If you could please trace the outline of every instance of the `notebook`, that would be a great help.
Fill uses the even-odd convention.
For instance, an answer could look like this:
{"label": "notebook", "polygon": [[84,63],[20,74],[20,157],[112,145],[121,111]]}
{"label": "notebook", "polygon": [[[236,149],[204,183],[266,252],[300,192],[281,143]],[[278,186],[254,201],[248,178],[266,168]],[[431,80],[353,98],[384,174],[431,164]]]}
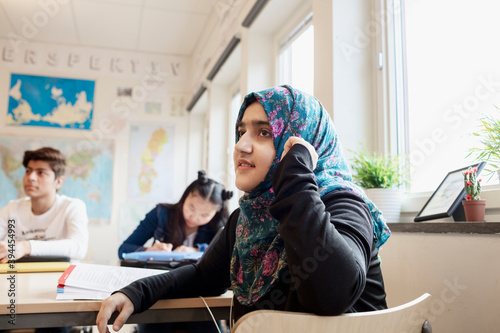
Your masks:
{"label": "notebook", "polygon": [[66,256],[27,256],[17,260],[13,263],[8,263],[0,264],[0,273],[14,273],[37,272],[51,272],[64,271],[70,264],[70,258]]}
{"label": "notebook", "polygon": [[17,263],[26,262],[69,262],[71,261],[70,257],[66,256],[26,256],[16,260]]}
{"label": "notebook", "polygon": [[160,251],[140,251],[123,254],[123,258],[120,263],[121,266],[136,267],[168,270],[195,263],[199,261],[204,255],[209,252],[220,236],[221,233],[225,227],[221,227],[208,245],[204,252],[178,252],[170,251],[172,252]]}
{"label": "notebook", "polygon": [[55,261],[51,262],[39,262],[31,261],[29,262],[17,262],[14,264],[5,263],[0,265],[0,273],[8,273],[12,274],[16,273],[39,272],[61,272],[66,270],[70,266],[70,262]]}

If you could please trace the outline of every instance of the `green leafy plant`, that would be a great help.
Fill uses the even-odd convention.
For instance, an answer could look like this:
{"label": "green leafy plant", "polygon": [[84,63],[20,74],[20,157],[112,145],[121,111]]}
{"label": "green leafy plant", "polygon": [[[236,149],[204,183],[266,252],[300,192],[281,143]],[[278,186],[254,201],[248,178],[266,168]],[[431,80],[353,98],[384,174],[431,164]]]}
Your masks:
{"label": "green leafy plant", "polygon": [[[496,119],[491,116],[483,116],[480,121],[481,123],[477,132],[472,133],[472,135],[480,138],[481,147],[477,147],[471,148],[467,157],[474,155],[476,161],[487,161],[489,166],[484,170],[491,174],[499,169],[500,169],[500,119]],[[500,110],[497,106],[494,107]]]}
{"label": "green leafy plant", "polygon": [[354,153],[351,165],[351,169],[353,170],[353,179],[355,183],[365,189],[374,188],[387,188],[396,187],[407,182],[407,180],[401,172],[400,160],[400,156],[390,159],[392,158],[375,153],[368,153],[364,148]]}

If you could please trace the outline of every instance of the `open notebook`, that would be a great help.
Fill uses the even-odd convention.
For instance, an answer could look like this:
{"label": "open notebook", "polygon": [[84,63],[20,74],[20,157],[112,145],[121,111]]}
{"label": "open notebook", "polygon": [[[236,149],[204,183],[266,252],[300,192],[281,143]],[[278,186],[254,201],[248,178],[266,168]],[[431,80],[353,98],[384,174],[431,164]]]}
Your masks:
{"label": "open notebook", "polygon": [[124,267],[105,265],[80,263],[70,265],[62,274],[58,280],[56,299],[60,300],[71,299],[84,299],[101,300],[110,296],[112,292],[118,290],[139,279],[150,276],[165,273],[165,271],[152,269],[143,269],[128,267]]}
{"label": "open notebook", "polygon": [[207,247],[204,252],[182,252],[150,251],[140,251],[122,254],[124,259],[120,261],[121,266],[161,269],[170,270],[185,265],[195,263],[198,261],[211,250],[213,246],[220,236],[221,233],[225,227],[221,227]]}

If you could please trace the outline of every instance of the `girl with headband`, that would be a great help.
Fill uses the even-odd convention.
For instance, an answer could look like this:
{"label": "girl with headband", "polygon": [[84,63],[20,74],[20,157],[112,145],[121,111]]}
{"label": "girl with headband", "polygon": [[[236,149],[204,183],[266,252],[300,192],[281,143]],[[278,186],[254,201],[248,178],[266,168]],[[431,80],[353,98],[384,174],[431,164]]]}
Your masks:
{"label": "girl with headband", "polygon": [[[217,232],[227,221],[229,215],[226,201],[234,195],[231,191],[227,191],[223,185],[208,177],[204,171],[198,171],[198,178],[188,186],[178,202],[174,204],[159,204],[148,213],[129,237],[123,242],[118,251],[119,258],[123,260],[123,254],[138,251],[179,251],[188,252],[199,251],[203,252]],[[191,333],[204,332],[218,332],[212,321],[201,322],[166,323],[150,324],[139,324],[139,333],[146,332],[150,333],[159,332],[167,333],[181,327]],[[153,244],[145,248],[144,244],[153,237]]]}

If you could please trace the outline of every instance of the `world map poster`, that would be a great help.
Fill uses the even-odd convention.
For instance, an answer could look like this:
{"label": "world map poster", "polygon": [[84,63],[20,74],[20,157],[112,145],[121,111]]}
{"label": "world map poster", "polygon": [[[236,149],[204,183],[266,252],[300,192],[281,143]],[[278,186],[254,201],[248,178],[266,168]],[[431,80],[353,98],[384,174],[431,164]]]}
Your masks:
{"label": "world map poster", "polygon": [[133,201],[172,202],[173,198],[174,172],[174,143],[175,129],[172,124],[132,124],[130,131],[128,192],[128,199]]}
{"label": "world map poster", "polygon": [[10,201],[25,196],[22,182],[25,169],[22,163],[25,150],[34,150],[48,146],[60,150],[66,157],[66,166],[64,183],[58,193],[83,200],[86,205],[88,217],[92,219],[98,219],[109,220],[111,216],[112,184],[114,144],[112,140],[104,141],[65,140],[57,139],[0,136],[0,209]]}
{"label": "world map poster", "polygon": [[11,79],[9,93],[9,100],[6,121],[6,125],[21,126],[38,126],[55,127],[87,130],[91,129],[94,102],[93,104],[95,82],[87,80],[60,78],[17,74],[11,74]]}

